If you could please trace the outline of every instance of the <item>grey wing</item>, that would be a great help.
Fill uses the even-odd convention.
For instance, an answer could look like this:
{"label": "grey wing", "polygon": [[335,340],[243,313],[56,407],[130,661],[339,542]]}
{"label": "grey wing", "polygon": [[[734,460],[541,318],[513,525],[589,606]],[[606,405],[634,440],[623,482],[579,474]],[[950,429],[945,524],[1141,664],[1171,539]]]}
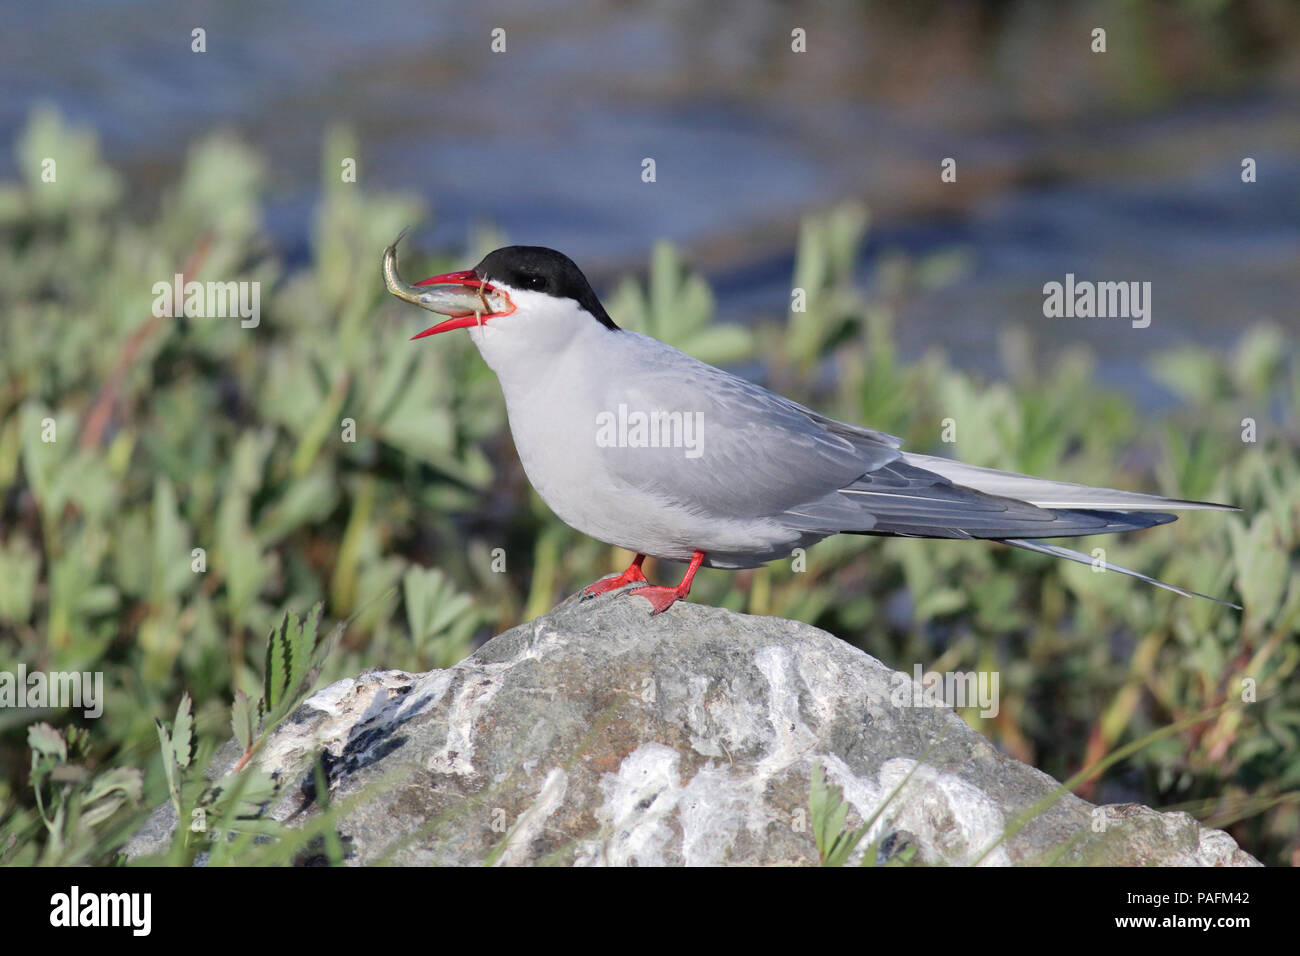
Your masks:
{"label": "grey wing", "polygon": [[999,539],[1078,536],[1144,528],[1174,520],[1176,516],[1137,508],[1178,507],[1185,504],[1151,496],[1087,488],[998,472],[966,468],[979,482],[997,481],[996,490],[1014,479],[1047,496],[1074,495],[1083,507],[1053,507],[960,484],[920,463],[960,467],[960,463],[902,454],[897,436],[833,420],[747,381],[655,343],[636,376],[611,387],[607,398],[633,409],[679,411],[697,425],[698,446],[691,452],[675,447],[605,449],[613,475],[638,492],[658,495],[699,513],[719,518],[777,518],[793,529],[817,534],[856,533],[926,537]]}
{"label": "grey wing", "polygon": [[[609,386],[605,403],[612,414],[622,403],[630,410],[680,414],[695,447],[635,447],[603,448],[602,453],[613,475],[637,492],[659,495],[706,515],[740,519],[786,515],[797,525],[847,524],[859,528],[870,527],[870,517],[851,501],[834,499],[837,490],[900,457],[900,440],[884,433],[835,422],[768,390],[677,352],[651,352],[641,374]],[[812,506],[815,517],[800,514]]]}

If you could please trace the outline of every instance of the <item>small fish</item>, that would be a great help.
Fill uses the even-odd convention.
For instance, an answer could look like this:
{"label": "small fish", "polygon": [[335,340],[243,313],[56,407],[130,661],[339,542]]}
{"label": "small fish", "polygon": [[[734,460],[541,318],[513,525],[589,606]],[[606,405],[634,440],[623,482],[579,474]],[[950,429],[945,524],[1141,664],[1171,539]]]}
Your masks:
{"label": "small fish", "polygon": [[408,230],[403,230],[394,242],[384,250],[382,261],[383,274],[387,290],[396,297],[432,312],[455,317],[460,317],[477,314],[487,315],[511,312],[514,308],[507,295],[489,286],[471,291],[462,285],[440,286],[405,283],[397,274],[396,247]]}

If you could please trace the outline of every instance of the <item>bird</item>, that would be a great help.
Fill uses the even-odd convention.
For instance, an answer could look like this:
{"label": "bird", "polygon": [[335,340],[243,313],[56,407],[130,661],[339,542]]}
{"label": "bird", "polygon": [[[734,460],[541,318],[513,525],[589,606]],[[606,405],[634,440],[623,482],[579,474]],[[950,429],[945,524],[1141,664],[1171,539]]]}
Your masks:
{"label": "bird", "polygon": [[[885,432],[832,419],[737,375],[718,369],[648,335],[622,328],[609,315],[579,267],[568,256],[547,247],[512,245],[488,253],[473,269],[436,275],[409,286],[396,275],[396,246],[401,236],[383,254],[386,288],[399,298],[451,317],[415,335],[413,340],[464,328],[501,385],[511,432],[523,470],[542,500],[562,521],[582,533],[636,555],[626,570],[585,587],[582,601],[617,589],[646,599],[657,616],[688,595],[699,568],[755,568],[836,534],[986,540],[1095,566],[1094,558],[1041,539],[1125,532],[1166,524],[1181,510],[1237,510],[1233,506],[1101,488],[968,465],[956,460],[904,451],[902,440]],[[646,557],[688,565],[677,585],[652,585],[641,569]],[[1235,605],[1109,563],[1106,567],[1184,596],[1197,596],[1240,609]]]}

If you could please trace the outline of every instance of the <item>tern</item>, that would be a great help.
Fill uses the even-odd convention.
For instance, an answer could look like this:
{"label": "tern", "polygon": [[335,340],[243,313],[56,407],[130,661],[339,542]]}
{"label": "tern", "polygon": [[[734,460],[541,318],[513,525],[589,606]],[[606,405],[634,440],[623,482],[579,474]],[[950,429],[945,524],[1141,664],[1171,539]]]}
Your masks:
{"label": "tern", "polygon": [[[515,445],[524,471],[543,501],[566,525],[636,555],[628,569],[584,588],[584,599],[632,585],[658,615],[688,594],[699,567],[736,569],[757,567],[837,533],[924,538],[983,539],[1092,565],[1093,558],[1039,539],[1124,532],[1172,522],[1179,510],[1237,510],[1231,506],[1100,488],[968,465],[955,460],[905,452],[899,437],[832,419],[646,335],[620,328],[607,313],[580,268],[564,254],[541,246],[509,246],[491,252],[471,270],[441,274],[409,286],[396,275],[396,242],[384,251],[383,270],[388,290],[399,298],[451,317],[417,334],[414,340],[463,328],[499,380]],[[688,564],[676,586],[651,585],[641,570],[646,557]],[[1177,593],[1238,607],[1109,563],[1111,569]]]}

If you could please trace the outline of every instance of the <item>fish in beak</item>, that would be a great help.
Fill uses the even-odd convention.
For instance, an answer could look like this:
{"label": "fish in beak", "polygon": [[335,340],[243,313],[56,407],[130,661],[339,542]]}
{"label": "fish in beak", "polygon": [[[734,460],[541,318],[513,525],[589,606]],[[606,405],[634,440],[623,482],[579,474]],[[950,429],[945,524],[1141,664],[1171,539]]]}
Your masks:
{"label": "fish in beak", "polygon": [[404,282],[397,273],[396,247],[405,234],[405,229],[391,245],[384,250],[382,264],[386,289],[395,296],[429,311],[453,317],[413,336],[412,340],[453,330],[481,325],[491,319],[511,314],[516,310],[508,295],[478,277],[474,271],[468,270],[433,276],[412,285]]}

